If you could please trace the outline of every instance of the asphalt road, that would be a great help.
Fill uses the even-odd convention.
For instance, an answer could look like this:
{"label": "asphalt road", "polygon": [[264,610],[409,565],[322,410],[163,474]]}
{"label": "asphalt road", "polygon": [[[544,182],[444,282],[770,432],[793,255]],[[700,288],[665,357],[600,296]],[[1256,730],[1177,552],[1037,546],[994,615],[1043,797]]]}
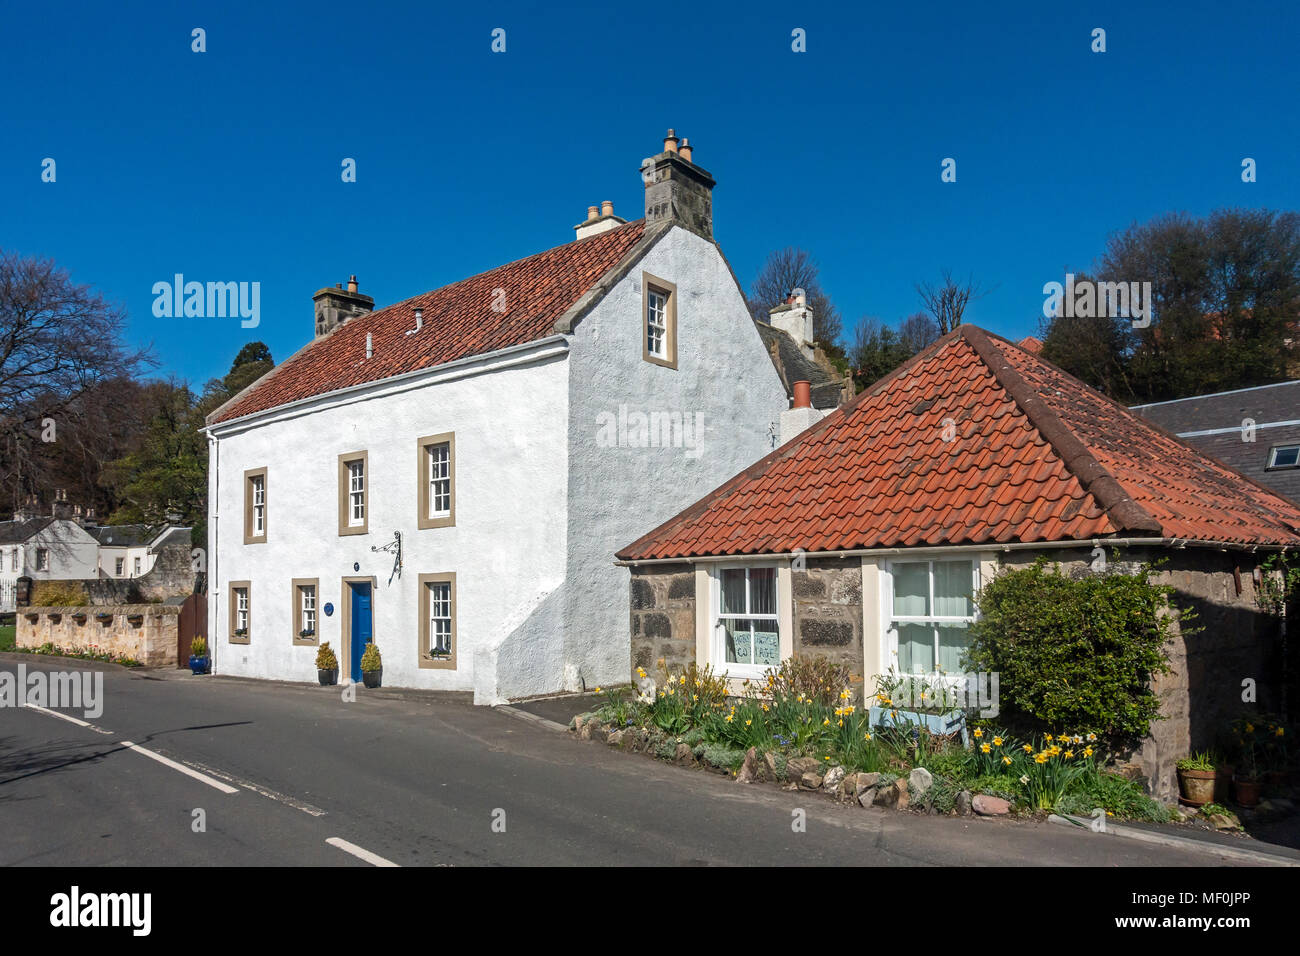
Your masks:
{"label": "asphalt road", "polygon": [[[926,816],[842,806],[818,795],[741,785],[719,775],[678,768],[588,742],[467,702],[429,697],[378,698],[358,688],[356,702],[345,702],[339,689],[104,668],[104,712],[83,726],[31,708],[0,708],[0,865],[262,866],[267,865],[562,865],[613,866],[800,865],[1199,866],[1229,864],[1212,849],[1190,850],[1074,832],[1058,826]],[[3,654],[0,671],[82,669],[94,665]],[[794,810],[806,810],[806,832],[791,829]]]}

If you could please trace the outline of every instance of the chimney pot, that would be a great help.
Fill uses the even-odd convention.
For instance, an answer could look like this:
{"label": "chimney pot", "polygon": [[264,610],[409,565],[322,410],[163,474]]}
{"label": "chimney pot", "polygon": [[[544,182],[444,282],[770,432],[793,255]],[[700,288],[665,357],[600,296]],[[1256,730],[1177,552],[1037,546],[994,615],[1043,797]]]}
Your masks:
{"label": "chimney pot", "polygon": [[664,140],[664,148],[665,152],[677,152],[679,139],[675,134],[675,130],[670,128]]}
{"label": "chimney pot", "polygon": [[358,291],[357,277],[353,274],[348,281],[347,290],[350,292],[354,293]]}
{"label": "chimney pot", "polygon": [[794,397],[793,408],[811,408],[811,394],[810,390],[811,386],[809,381],[800,381],[793,383]]}
{"label": "chimney pot", "polygon": [[600,216],[599,207],[595,205],[590,205],[588,209],[587,221],[593,221]]}
{"label": "chimney pot", "polygon": [[683,159],[687,160],[688,162],[692,161],[692,147],[689,143],[689,139],[684,137],[683,137],[679,148],[679,152]]}
{"label": "chimney pot", "polygon": [[612,216],[614,213],[614,209],[612,201],[603,201],[601,205],[601,216]]}
{"label": "chimney pot", "polygon": [[423,325],[423,312],[422,308],[418,307],[415,309],[416,331],[420,330]]}
{"label": "chimney pot", "polygon": [[369,359],[373,357],[373,335],[369,331],[366,335],[366,358]]}

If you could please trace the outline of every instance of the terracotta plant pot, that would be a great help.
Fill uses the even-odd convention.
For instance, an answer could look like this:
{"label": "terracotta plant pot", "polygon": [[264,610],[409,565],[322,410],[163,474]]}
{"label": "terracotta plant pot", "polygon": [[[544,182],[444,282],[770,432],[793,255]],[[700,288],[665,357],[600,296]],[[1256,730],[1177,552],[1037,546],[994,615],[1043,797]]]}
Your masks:
{"label": "terracotta plant pot", "polygon": [[1237,803],[1244,807],[1251,808],[1257,806],[1260,800],[1262,781],[1258,779],[1250,780],[1234,777],[1234,790]]}
{"label": "terracotta plant pot", "polygon": [[1200,806],[1213,802],[1215,796],[1216,772],[1198,770],[1178,769],[1177,774],[1183,802],[1195,806]]}

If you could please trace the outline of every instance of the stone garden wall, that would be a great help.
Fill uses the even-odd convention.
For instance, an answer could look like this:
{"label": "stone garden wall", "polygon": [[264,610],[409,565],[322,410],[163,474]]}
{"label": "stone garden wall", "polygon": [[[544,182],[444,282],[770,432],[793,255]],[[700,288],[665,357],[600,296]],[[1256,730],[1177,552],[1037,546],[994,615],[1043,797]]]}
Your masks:
{"label": "stone garden wall", "polygon": [[808,558],[805,569],[791,571],[793,597],[794,653],[801,657],[819,656],[829,658],[848,667],[851,674],[859,677],[864,673],[863,646],[862,564],[858,558],[830,559]]}
{"label": "stone garden wall", "polygon": [[48,643],[64,650],[93,648],[117,657],[129,657],[148,667],[176,665],[180,606],[138,605],[70,607],[31,607],[20,609],[17,614],[16,645],[22,648],[36,648]]}
{"label": "stone garden wall", "polygon": [[685,668],[696,660],[696,591],[694,570],[688,563],[635,567],[631,569],[631,670],[641,667],[653,674],[659,660],[663,659],[670,670],[675,671]]}

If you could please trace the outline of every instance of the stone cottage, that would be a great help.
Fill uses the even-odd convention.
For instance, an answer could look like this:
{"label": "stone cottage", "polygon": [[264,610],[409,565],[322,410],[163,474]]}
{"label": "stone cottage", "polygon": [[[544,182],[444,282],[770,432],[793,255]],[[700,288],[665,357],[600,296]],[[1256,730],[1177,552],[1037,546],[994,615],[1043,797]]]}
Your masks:
{"label": "stone cottage", "polygon": [[1174,672],[1158,680],[1163,712],[1139,758],[1159,797],[1175,794],[1174,761],[1190,749],[1210,746],[1222,718],[1238,709],[1243,679],[1258,681],[1261,707],[1277,707],[1280,644],[1277,620],[1262,611],[1257,592],[1260,560],[1271,551],[1300,546],[1300,507],[1197,451],[1023,348],[973,326],[962,326],[801,434],[616,554],[630,574],[631,666],[709,664],[734,680],[755,678],[790,655],[826,655],[843,661],[871,687],[877,674],[959,673],[967,626],[979,615],[973,595],[999,568],[1033,562],[1040,554],[1088,574],[1099,553],[1130,563],[1165,558],[1163,575],[1200,614],[1200,633],[1176,636],[1170,654]]}

